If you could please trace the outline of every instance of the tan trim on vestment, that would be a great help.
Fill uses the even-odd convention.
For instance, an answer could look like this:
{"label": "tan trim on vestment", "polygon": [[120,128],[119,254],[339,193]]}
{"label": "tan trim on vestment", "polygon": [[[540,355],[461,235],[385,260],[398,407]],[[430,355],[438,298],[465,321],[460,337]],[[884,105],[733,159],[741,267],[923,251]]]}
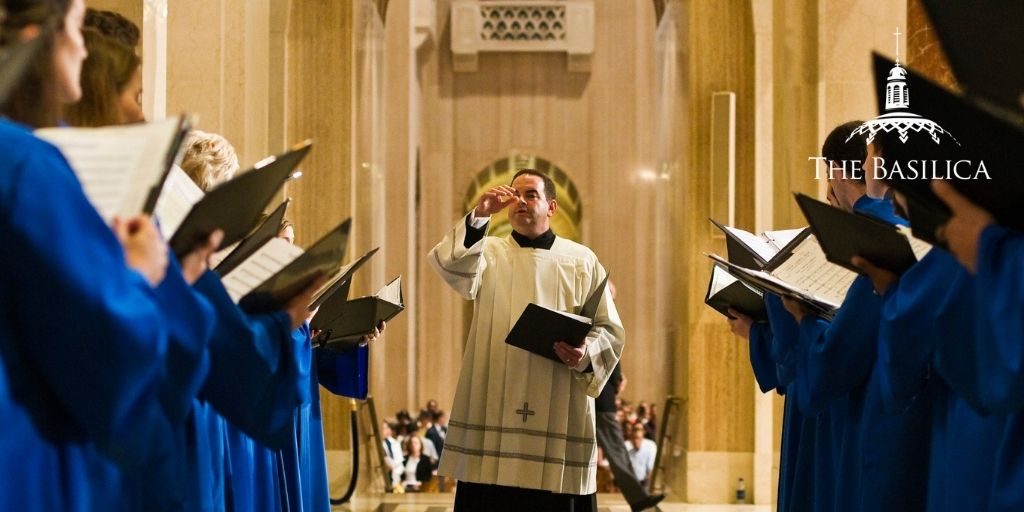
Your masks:
{"label": "tan trim on vestment", "polygon": [[563,458],[538,456],[520,453],[470,449],[466,448],[446,442],[444,450],[449,450],[466,455],[497,458],[511,458],[547,464],[559,464],[567,467],[588,468],[596,466],[596,461],[581,462],[573,461]]}
{"label": "tan trim on vestment", "polygon": [[594,438],[578,437],[570,436],[563,434],[531,429],[483,425],[477,425],[451,420],[448,426],[470,430],[490,432],[495,432],[530,435],[555,439],[565,440],[569,442],[590,444],[596,442]]}

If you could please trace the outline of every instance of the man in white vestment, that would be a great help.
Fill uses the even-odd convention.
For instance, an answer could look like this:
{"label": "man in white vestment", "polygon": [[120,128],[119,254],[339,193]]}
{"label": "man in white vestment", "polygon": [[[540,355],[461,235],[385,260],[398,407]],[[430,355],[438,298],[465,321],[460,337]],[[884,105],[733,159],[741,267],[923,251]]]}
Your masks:
{"label": "man in white vestment", "polygon": [[[605,291],[585,343],[577,348],[562,341],[553,344],[560,363],[504,343],[507,335],[529,302],[560,311],[577,313],[606,277],[606,272],[591,249],[553,234],[549,223],[557,208],[554,184],[546,175],[534,170],[520,170],[509,186],[498,186],[484,194],[477,207],[458,223],[427,256],[435,271],[462,296],[474,302],[474,313],[438,473],[457,479],[455,511],[545,510],[596,511],[596,475],[595,400],[618,362],[623,347],[624,331],[610,294]],[[507,207],[513,234],[503,238],[484,236],[490,216]]]}

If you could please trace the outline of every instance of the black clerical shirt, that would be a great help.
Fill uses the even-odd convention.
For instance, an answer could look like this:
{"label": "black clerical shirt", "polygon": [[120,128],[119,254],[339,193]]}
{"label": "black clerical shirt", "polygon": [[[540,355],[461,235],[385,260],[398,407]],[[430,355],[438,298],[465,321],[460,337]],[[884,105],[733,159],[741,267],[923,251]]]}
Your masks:
{"label": "black clerical shirt", "polygon": [[[546,232],[540,235],[536,239],[531,239],[517,232],[513,231],[512,236],[521,248],[529,248],[550,250],[554,243],[556,237],[552,230],[548,229]],[[467,231],[464,241],[464,247],[469,248],[476,244],[486,235],[487,224],[478,229],[473,227],[470,223],[470,216],[466,215],[465,222]]]}

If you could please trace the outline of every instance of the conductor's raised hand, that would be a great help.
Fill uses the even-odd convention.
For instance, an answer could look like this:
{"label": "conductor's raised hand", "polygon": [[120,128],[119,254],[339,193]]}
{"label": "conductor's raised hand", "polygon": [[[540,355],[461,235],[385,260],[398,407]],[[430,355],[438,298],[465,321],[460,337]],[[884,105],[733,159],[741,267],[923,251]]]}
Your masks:
{"label": "conductor's raised hand", "polygon": [[168,262],[168,247],[162,239],[158,230],[150,217],[146,215],[140,215],[123,221],[120,217],[114,217],[112,228],[124,250],[127,265],[141,274],[151,286],[155,287],[164,279]]}
{"label": "conductor's raised hand", "polygon": [[561,361],[571,368],[575,368],[579,365],[586,353],[588,340],[578,347],[575,347],[563,341],[554,342],[554,349],[556,354]]}
{"label": "conductor's raised hand", "polygon": [[199,278],[210,266],[210,259],[220,245],[224,236],[224,232],[218,229],[211,233],[203,244],[195,248],[182,257],[180,264],[182,273],[185,281],[191,285],[195,283]]}
{"label": "conductor's raised hand", "polygon": [[296,329],[304,323],[309,315],[310,311],[309,306],[313,301],[313,297],[317,291],[328,281],[328,276],[321,275],[299,294],[291,299],[286,306],[285,311],[291,318],[292,329]]}
{"label": "conductor's raised hand", "polygon": [[506,185],[500,185],[489,190],[482,195],[474,213],[475,217],[488,217],[495,213],[499,212],[517,200],[518,192],[510,186]]}
{"label": "conductor's raised hand", "polygon": [[382,335],[386,327],[386,322],[382,320],[375,328],[370,334],[365,335],[361,337],[359,342],[360,346],[367,346],[371,342],[375,341],[378,337]]}
{"label": "conductor's raised hand", "polygon": [[746,339],[750,339],[750,332],[753,320],[750,316],[745,315],[734,309],[731,308],[727,311],[732,318],[727,319],[731,332],[740,337]]}
{"label": "conductor's raised hand", "polygon": [[977,272],[977,255],[981,232],[995,220],[990,213],[972,202],[945,181],[935,180],[932,184],[933,191],[951,210],[952,216],[946,224],[938,229],[936,236],[939,240],[947,243],[950,250],[961,264],[973,274]]}

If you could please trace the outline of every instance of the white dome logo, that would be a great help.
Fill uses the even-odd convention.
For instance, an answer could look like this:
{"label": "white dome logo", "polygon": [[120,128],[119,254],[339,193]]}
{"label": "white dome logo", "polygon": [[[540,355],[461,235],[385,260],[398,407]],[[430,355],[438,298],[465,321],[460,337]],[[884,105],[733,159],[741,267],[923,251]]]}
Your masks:
{"label": "white dome logo", "polygon": [[849,137],[848,141],[855,136],[864,136],[869,145],[879,133],[897,133],[900,141],[906,143],[913,134],[926,134],[937,144],[942,143],[942,138],[947,137],[959,146],[959,142],[950,133],[934,122],[910,111],[909,87],[906,80],[907,72],[899,63],[899,28],[895,33],[897,44],[897,51],[895,63],[888,76],[887,80],[885,100],[885,113],[860,125]]}

